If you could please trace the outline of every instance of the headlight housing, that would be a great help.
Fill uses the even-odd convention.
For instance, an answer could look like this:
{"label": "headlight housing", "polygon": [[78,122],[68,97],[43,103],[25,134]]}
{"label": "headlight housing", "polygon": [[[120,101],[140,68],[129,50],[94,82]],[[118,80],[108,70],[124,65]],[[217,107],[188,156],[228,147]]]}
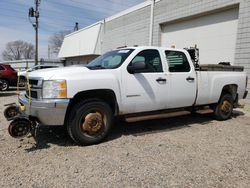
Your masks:
{"label": "headlight housing", "polygon": [[46,80],[44,81],[43,82],[42,95],[44,99],[54,99],[63,98],[67,98],[67,89],[66,80]]}

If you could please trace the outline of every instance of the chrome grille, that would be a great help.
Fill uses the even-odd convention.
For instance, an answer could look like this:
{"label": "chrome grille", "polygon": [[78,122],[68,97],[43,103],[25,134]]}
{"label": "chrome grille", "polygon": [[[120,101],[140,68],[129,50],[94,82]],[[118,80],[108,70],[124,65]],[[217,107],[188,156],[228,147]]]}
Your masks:
{"label": "chrome grille", "polygon": [[28,97],[30,96],[31,98],[38,99],[42,98],[42,81],[44,81],[40,78],[30,78],[29,80],[30,90],[30,94],[28,88],[28,83],[26,83],[26,96]]}
{"label": "chrome grille", "polygon": [[29,79],[29,84],[32,85],[37,85],[38,84],[38,80]]}

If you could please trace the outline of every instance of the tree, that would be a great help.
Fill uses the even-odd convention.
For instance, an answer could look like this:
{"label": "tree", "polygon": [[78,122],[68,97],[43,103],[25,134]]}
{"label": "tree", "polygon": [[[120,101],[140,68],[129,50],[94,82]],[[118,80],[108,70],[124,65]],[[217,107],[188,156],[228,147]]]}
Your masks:
{"label": "tree", "polygon": [[70,33],[72,32],[68,30],[64,30],[66,31],[60,31],[51,36],[49,40],[49,44],[52,51],[51,52],[51,53],[58,54],[62,44],[65,36]]}
{"label": "tree", "polygon": [[21,40],[17,40],[17,41],[8,42],[6,45],[5,49],[2,53],[3,60],[7,60],[5,61],[12,60],[31,59],[33,59],[35,54],[34,45],[30,43]]}

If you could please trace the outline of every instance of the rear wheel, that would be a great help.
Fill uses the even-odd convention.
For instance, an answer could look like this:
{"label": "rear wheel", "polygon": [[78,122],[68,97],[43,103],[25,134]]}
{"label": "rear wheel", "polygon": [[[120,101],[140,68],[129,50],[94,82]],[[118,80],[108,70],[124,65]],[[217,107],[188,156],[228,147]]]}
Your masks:
{"label": "rear wheel", "polygon": [[108,105],[104,102],[96,100],[94,101],[84,101],[74,106],[69,116],[67,124],[67,129],[70,136],[77,144],[83,145],[87,145],[96,144],[102,141],[108,134],[113,123],[113,119],[114,119],[113,113],[109,105]]}
{"label": "rear wheel", "polygon": [[214,115],[215,119],[219,120],[223,121],[221,120],[226,120],[230,118],[232,114],[233,108],[233,99],[232,95],[228,94],[223,94],[220,99],[218,103],[218,104],[215,105],[214,110]]}
{"label": "rear wheel", "polygon": [[9,87],[9,82],[7,80],[1,79],[0,80],[0,90],[3,91],[7,91]]}

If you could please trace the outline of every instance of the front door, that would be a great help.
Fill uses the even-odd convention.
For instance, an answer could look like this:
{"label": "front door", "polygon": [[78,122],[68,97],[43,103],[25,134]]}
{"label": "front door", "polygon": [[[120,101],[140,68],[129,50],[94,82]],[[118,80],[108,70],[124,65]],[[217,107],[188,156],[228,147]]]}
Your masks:
{"label": "front door", "polygon": [[131,113],[152,111],[157,110],[164,109],[165,107],[164,100],[166,104],[167,93],[167,89],[168,81],[166,75],[163,71],[161,59],[160,55],[158,50],[153,49],[151,50],[143,50],[137,54],[128,66],[130,66],[134,63],[139,62],[145,62],[146,68],[137,73],[131,74],[127,71],[123,71],[123,85],[124,85],[122,94],[123,94],[122,98],[123,108],[123,113]]}

